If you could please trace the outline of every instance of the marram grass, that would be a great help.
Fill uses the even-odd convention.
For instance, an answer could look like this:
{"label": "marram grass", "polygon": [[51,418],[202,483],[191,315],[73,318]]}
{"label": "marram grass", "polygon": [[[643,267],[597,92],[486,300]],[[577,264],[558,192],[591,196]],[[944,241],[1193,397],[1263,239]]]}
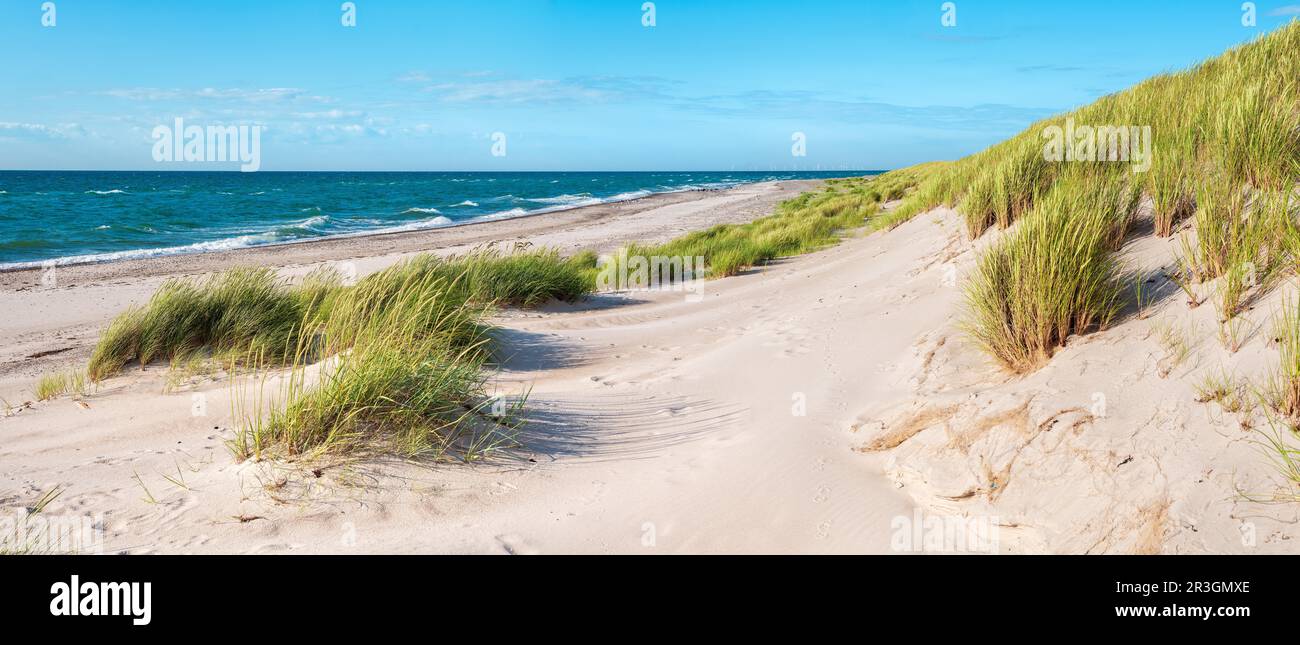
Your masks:
{"label": "marram grass", "polygon": [[743,224],[724,224],[688,234],[660,244],[632,244],[622,249],[611,258],[615,265],[604,270],[617,271],[620,258],[703,258],[708,277],[715,278],[735,275],[755,266],[761,266],[779,258],[809,253],[837,243],[846,232],[866,226],[882,227],[888,225],[878,221],[890,215],[880,209],[884,203],[906,198],[916,186],[921,175],[929,170],[924,165],[872,177],[828,179],[824,190],[807,192],[779,204],[774,214]]}
{"label": "marram grass", "polygon": [[[269,453],[290,458],[377,452],[402,456],[441,458],[451,453],[470,460],[509,440],[514,427],[509,421],[491,418],[485,411],[492,401],[484,394],[487,329],[479,322],[487,308],[468,297],[464,274],[449,278],[427,270],[417,261],[391,268],[358,285],[357,297],[340,304],[331,319],[315,327],[315,335],[301,336],[279,394],[285,403],[264,414],[258,401],[249,402],[248,386],[260,400],[262,386],[254,378],[235,383],[236,416],[245,422],[230,445],[238,458],[260,458]],[[321,363],[321,353],[334,357]]]}
{"label": "marram grass", "polygon": [[994,358],[1013,371],[1030,371],[1043,363],[1072,335],[1103,328],[1112,322],[1119,311],[1122,286],[1112,252],[1136,209],[1132,189],[1126,186],[1098,187],[1083,180],[1059,184],[1024,215],[1020,227],[982,255],[965,292],[968,313],[964,323],[967,333]]}
{"label": "marram grass", "polygon": [[328,323],[333,325],[335,344],[344,342],[361,327],[364,313],[383,307],[410,282],[443,279],[460,299],[490,305],[535,306],[552,299],[574,300],[589,292],[594,255],[587,253],[565,259],[556,250],[519,248],[509,253],[486,247],[465,255],[446,258],[423,254],[348,286],[331,268],[315,271],[296,285],[279,278],[269,269],[237,268],[199,280],[173,279],[165,283],[143,307],[132,308],[115,319],[102,335],[89,361],[88,374],[96,382],[116,373],[131,361],[143,366],[159,360],[176,362],[202,350],[227,363],[255,355],[266,361],[289,362],[301,343],[302,330]]}
{"label": "marram grass", "polygon": [[[564,259],[555,250],[518,248],[509,253],[488,248],[448,259],[422,254],[345,286],[336,272],[320,271],[293,285],[265,270],[236,269],[198,281],[168,281],[145,306],[128,311],[111,324],[92,355],[88,373],[97,380],[111,375],[133,361],[142,365],[165,359],[184,365],[199,351],[221,359],[232,371],[245,370],[247,379],[232,379],[240,427],[230,446],[239,458],[273,455],[295,457],[375,451],[406,456],[476,458],[508,442],[515,425],[512,412],[484,412],[493,402],[485,393],[485,364],[492,358],[486,316],[498,305],[536,306],[552,299],[573,300],[589,292],[596,258],[589,252]],[[287,366],[279,406],[264,410],[260,383]]]}
{"label": "marram grass", "polygon": [[[1074,111],[1038,122],[1016,137],[958,161],[929,167],[917,175],[919,182],[890,217],[891,225],[940,205],[957,206],[972,238],[1024,219],[1027,232],[1016,231],[995,243],[978,265],[968,292],[967,326],[975,340],[999,361],[1015,370],[1033,369],[1073,334],[1102,327],[1113,318],[1122,289],[1118,264],[1108,258],[1128,230],[1126,223],[1102,221],[1107,215],[1130,219],[1134,214],[1126,207],[1116,210],[1106,198],[1100,210],[1088,210],[1099,199],[1082,191],[1123,194],[1127,204],[1149,200],[1156,236],[1169,237],[1190,218],[1198,235],[1186,241],[1180,283],[1187,290],[1193,281],[1216,280],[1221,317],[1229,321],[1240,311],[1252,288],[1300,255],[1300,237],[1285,198],[1300,176],[1300,22],[1295,22],[1184,72],[1158,76]],[[1150,168],[1131,161],[1046,161],[1044,134],[1072,123],[1091,126],[1115,126],[1149,131]]]}
{"label": "marram grass", "polygon": [[88,390],[87,376],[84,371],[75,370],[71,371],[48,373],[40,376],[33,388],[33,393],[39,401],[47,401],[66,394],[74,394],[80,396],[86,395]]}

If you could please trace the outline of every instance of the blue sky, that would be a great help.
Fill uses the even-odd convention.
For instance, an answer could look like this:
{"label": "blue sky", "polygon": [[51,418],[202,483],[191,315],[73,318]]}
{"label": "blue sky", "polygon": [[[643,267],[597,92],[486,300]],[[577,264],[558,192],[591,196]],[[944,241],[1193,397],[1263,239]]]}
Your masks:
{"label": "blue sky", "polygon": [[[263,170],[657,170],[881,169],[969,154],[1015,133],[1038,118],[1085,103],[1159,72],[1180,69],[1283,24],[1300,12],[1300,4],[1257,2],[1258,27],[1243,28],[1238,0],[1047,1],[955,0],[957,25],[944,27],[940,1],[657,0],[654,27],[643,26],[642,0],[356,0],[356,27],[342,26],[341,0],[214,1],[55,0],[56,27],[42,27],[42,0],[0,0],[0,169],[163,169],[152,159],[152,129],[181,117],[196,125],[261,124]],[[805,133],[807,156],[791,156],[791,136]],[[495,131],[508,137],[505,157],[490,154]]]}

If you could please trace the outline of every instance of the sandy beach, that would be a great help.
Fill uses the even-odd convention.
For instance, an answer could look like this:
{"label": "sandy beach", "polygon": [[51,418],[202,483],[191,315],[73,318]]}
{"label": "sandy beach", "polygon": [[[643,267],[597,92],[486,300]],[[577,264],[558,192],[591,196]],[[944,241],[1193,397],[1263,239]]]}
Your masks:
{"label": "sandy beach", "polygon": [[[459,228],[57,270],[57,286],[41,286],[36,272],[7,273],[0,307],[26,315],[5,317],[0,391],[11,409],[1,422],[5,506],[21,505],[55,488],[64,490],[51,511],[101,513],[108,553],[901,553],[896,522],[933,517],[996,520],[996,550],[1005,553],[1216,553],[1284,551],[1296,536],[1294,507],[1258,505],[1242,493],[1271,491],[1275,474],[1235,418],[1189,394],[1198,374],[1213,366],[1217,347],[1196,337],[1191,355],[1172,360],[1156,329],[1212,327],[1210,308],[1187,309],[1169,284],[1155,286],[1152,310],[1065,348],[1048,367],[1025,378],[1010,377],[962,336],[960,279],[997,234],[969,242],[956,212],[939,208],[886,233],[852,235],[838,246],[705,284],[701,299],[671,290],[597,294],[579,303],[503,311],[494,319],[504,360],[492,384],[503,398],[530,391],[522,448],[489,463],[432,465],[383,460],[313,468],[280,462],[237,463],[225,445],[238,425],[230,380],[199,376],[174,383],[164,365],[128,370],[88,396],[31,404],[31,385],[38,373],[82,365],[104,324],[127,304],[143,302],[163,279],[252,263],[298,277],[324,261],[354,263],[360,277],[417,251],[459,252],[488,241],[607,251],[630,241],[658,241],[720,222],[752,221],[812,183],[780,182],[656,198]],[[1124,248],[1127,263],[1153,270],[1168,262],[1172,242],[1140,237]],[[1235,357],[1241,368],[1262,369],[1270,359],[1262,341]]]}
{"label": "sandy beach", "polygon": [[[1046,369],[1020,380],[998,370],[960,332],[961,291],[954,285],[996,235],[968,242],[957,213],[939,208],[888,232],[852,237],[832,248],[705,284],[702,300],[671,290],[599,294],[577,304],[503,311],[493,320],[506,359],[492,383],[504,398],[531,391],[522,448],[489,463],[428,465],[384,460],[311,468],[273,461],[236,463],[225,444],[237,423],[229,380],[198,377],[169,384],[166,366],[129,370],[88,396],[33,403],[28,388],[38,372],[81,363],[107,319],[131,302],[140,302],[168,275],[200,272],[253,261],[299,276],[322,258],[352,261],[363,275],[418,250],[452,252],[491,241],[609,250],[631,239],[664,239],[717,222],[753,220],[808,184],[781,182],[437,231],[141,262],[60,268],[57,289],[6,289],[0,306],[33,314],[5,318],[5,366],[0,388],[13,410],[0,423],[6,507],[22,504],[56,487],[64,490],[50,512],[102,514],[106,551],[130,553],[267,552],[606,553],[896,553],[917,550],[899,541],[898,518],[995,518],[997,552],[1171,553],[1284,551],[1295,536],[1296,510],[1250,502],[1240,491],[1268,491],[1273,472],[1235,420],[1188,395],[1194,371],[1209,364],[1216,347],[1198,344],[1193,358],[1172,366],[1152,329],[1163,316],[1193,327],[1213,312],[1187,309],[1165,287],[1153,311],[1067,347]],[[1129,262],[1157,267],[1167,258],[1169,242],[1145,237],[1124,249]],[[1256,347],[1240,359],[1263,365],[1266,352]],[[21,273],[5,276],[11,286],[38,278]],[[1256,537],[1249,546],[1241,539],[1243,522]]]}
{"label": "sandy beach", "polygon": [[[66,488],[50,512],[103,511],[109,552],[642,552],[886,552],[889,517],[911,514],[911,506],[881,474],[874,461],[854,453],[846,427],[852,408],[845,397],[874,365],[810,336],[824,324],[850,326],[846,310],[828,303],[843,299],[804,284],[808,259],[708,285],[703,302],[687,303],[679,292],[598,295],[579,305],[555,305],[538,312],[504,311],[496,321],[508,359],[497,381],[505,395],[532,388],[525,448],[506,463],[431,467],[397,463],[349,465],[318,478],[287,465],[236,463],[223,444],[233,428],[230,382],[197,379],[178,388],[166,388],[166,367],[158,366],[111,379],[93,396],[29,404],[32,379],[41,372],[81,364],[109,318],[129,304],[143,302],[163,279],[250,263],[281,267],[286,276],[303,274],[322,259],[354,261],[361,276],[416,251],[457,252],[490,241],[609,251],[625,242],[663,240],[717,223],[747,221],[769,213],[776,203],[815,186],[808,182],[779,182],[708,193],[675,194],[536,217],[440,230],[135,262],[58,268],[57,288],[40,288],[37,272],[6,273],[3,307],[37,313],[7,320],[3,333],[6,356],[0,391],[18,410],[3,419],[6,507],[53,487]],[[747,381],[733,376],[736,361],[786,362],[781,378]],[[809,400],[806,418],[789,414],[796,391]],[[835,282],[838,268],[822,265],[815,274]],[[891,351],[864,337],[860,343]]]}
{"label": "sandy beach", "polygon": [[[142,304],[167,277],[200,275],[236,266],[277,267],[285,276],[299,276],[326,262],[360,277],[419,252],[464,253],[484,244],[496,243],[506,246],[523,243],[556,248],[567,254],[586,248],[607,253],[631,241],[657,242],[718,223],[748,221],[769,213],[777,202],[793,197],[819,183],[812,181],[783,181],[747,185],[724,191],[693,191],[658,194],[627,201],[421,231],[387,233],[116,262],[57,267],[47,285],[42,269],[0,271],[0,308],[26,313],[0,321],[0,378],[34,376],[54,366],[84,361],[100,329],[115,315],[133,303]],[[0,386],[0,392],[13,395],[12,389]]]}

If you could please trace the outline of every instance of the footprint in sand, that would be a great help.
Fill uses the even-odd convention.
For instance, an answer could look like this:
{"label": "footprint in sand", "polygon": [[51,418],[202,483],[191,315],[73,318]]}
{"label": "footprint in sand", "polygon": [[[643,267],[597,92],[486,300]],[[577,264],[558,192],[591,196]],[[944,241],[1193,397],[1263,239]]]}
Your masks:
{"label": "footprint in sand", "polygon": [[819,487],[816,494],[812,500],[816,503],[820,503],[828,501],[832,489],[828,486],[823,485]]}

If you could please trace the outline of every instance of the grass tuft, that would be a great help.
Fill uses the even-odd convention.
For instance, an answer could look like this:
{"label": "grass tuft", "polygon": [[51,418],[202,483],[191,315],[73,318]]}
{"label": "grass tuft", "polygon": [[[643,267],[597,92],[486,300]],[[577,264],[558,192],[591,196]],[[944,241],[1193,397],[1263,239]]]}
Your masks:
{"label": "grass tuft", "polygon": [[1290,298],[1286,298],[1276,319],[1274,335],[1278,342],[1280,353],[1280,361],[1264,390],[1263,399],[1273,411],[1293,424],[1300,419],[1300,304]]}
{"label": "grass tuft", "polygon": [[254,356],[266,363],[288,364],[304,344],[304,329],[315,335],[315,328],[328,321],[332,325],[331,350],[345,349],[366,320],[412,283],[440,280],[455,290],[455,298],[490,305],[533,307],[553,299],[574,300],[590,292],[595,259],[591,252],[564,259],[556,250],[519,248],[507,253],[488,246],[465,255],[446,259],[424,254],[347,287],[333,269],[317,270],[295,285],[276,277],[270,269],[234,269],[197,280],[172,279],[165,283],[144,307],[129,309],[110,324],[94,350],[86,372],[96,382],[114,374],[133,361],[143,367],[159,359],[183,366],[202,350],[228,364]]}
{"label": "grass tuft", "polygon": [[[376,451],[414,457],[455,455],[472,460],[508,443],[515,425],[513,411],[486,414],[485,367],[491,356],[486,316],[497,306],[533,307],[552,300],[576,300],[591,291],[597,258],[590,252],[563,259],[556,250],[518,246],[507,252],[489,246],[450,259],[421,254],[346,286],[333,270],[315,271],[296,285],[280,279],[267,269],[235,269],[200,280],[170,280],[142,307],[125,312],[109,326],[93,353],[88,370],[94,380],[106,378],[133,361],[143,366],[157,360],[171,360],[174,387],[189,374],[204,373],[204,357],[219,359],[234,373],[245,366],[247,378],[231,387],[260,389],[253,402],[241,388],[236,397],[244,423],[230,446],[239,458],[260,457],[270,453],[290,457]],[[285,367],[283,395],[274,409],[263,407],[260,385]],[[65,386],[51,379],[51,391]]]}
{"label": "grass tuft", "polygon": [[87,374],[83,371],[76,370],[43,374],[37,381],[33,389],[33,393],[39,401],[47,401],[66,394],[73,394],[79,396],[85,396],[89,391]]}
{"label": "grass tuft", "polygon": [[967,314],[964,325],[968,334],[1003,365],[1016,372],[1026,372],[1040,366],[1071,335],[1106,327],[1119,312],[1122,283],[1118,265],[1110,253],[1130,224],[1135,207],[1129,187],[1115,184],[1091,185],[1082,178],[1075,183],[1060,184],[1037,203],[1018,228],[983,254],[965,291]]}

